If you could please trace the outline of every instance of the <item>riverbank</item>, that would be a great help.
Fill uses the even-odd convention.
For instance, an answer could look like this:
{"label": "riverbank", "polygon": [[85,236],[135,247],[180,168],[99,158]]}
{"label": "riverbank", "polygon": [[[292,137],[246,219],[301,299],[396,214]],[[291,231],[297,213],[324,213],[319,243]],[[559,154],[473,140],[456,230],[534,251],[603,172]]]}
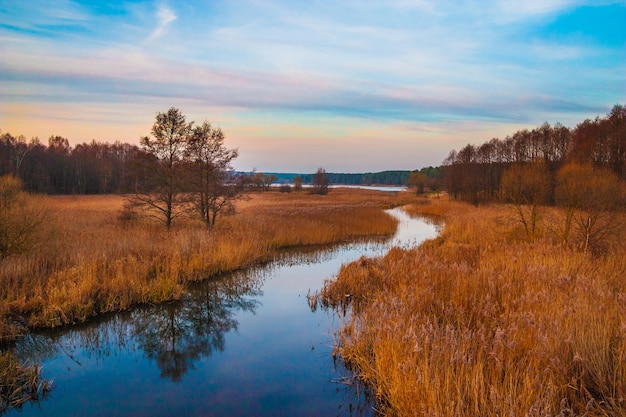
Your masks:
{"label": "riverbank", "polygon": [[626,305],[624,244],[620,240],[601,255],[593,255],[565,246],[551,236],[551,219],[559,219],[560,212],[545,208],[541,232],[532,242],[520,230],[512,207],[504,206],[477,207],[442,200],[411,207],[412,212],[443,216],[446,226],[441,236],[413,250],[394,249],[382,259],[363,259],[343,267],[336,281],[326,286],[321,293],[323,302],[334,307],[346,302],[345,294],[350,294],[352,314],[340,334],[340,354],[375,391],[384,415],[473,416],[544,416],[549,415],[626,416]]}
{"label": "riverbank", "polygon": [[333,415],[373,417],[371,394],[361,386],[347,384],[354,381],[352,373],[344,368],[341,361],[333,361],[333,329],[337,328],[336,316],[330,312],[310,309],[306,295],[321,288],[326,280],[336,274],[343,265],[365,256],[383,256],[393,245],[410,246],[437,235],[436,227],[421,220],[410,218],[400,207],[386,212],[399,221],[393,236],[352,240],[340,244],[289,248],[273,261],[189,285],[180,301],[136,307],[124,312],[105,315],[81,325],[36,331],[16,342],[13,351],[18,361],[37,362],[42,371],[41,378],[54,381],[52,394],[18,411],[9,412],[7,416],[101,416],[172,415],[205,416],[208,409],[215,415],[295,416],[310,417]]}
{"label": "riverbank", "polygon": [[239,203],[236,214],[221,219],[211,234],[198,222],[190,220],[178,222],[169,232],[162,225],[144,220],[129,220],[120,215],[124,199],[119,196],[42,196],[42,202],[47,208],[46,234],[50,239],[30,254],[6,257],[0,265],[0,339],[6,341],[30,328],[58,326],[81,322],[102,313],[127,309],[136,304],[161,302],[178,298],[184,293],[186,283],[271,260],[279,248],[306,245],[329,244],[365,236],[390,235],[395,229],[397,223],[380,209],[412,202],[416,197],[409,193],[394,194],[363,190],[335,189],[325,197],[300,193],[254,193],[250,199]]}

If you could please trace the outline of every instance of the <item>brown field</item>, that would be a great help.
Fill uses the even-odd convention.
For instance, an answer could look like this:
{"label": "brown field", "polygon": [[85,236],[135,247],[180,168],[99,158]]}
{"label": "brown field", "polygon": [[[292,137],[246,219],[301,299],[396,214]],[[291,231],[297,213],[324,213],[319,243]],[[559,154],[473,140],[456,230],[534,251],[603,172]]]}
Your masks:
{"label": "brown field", "polygon": [[249,200],[240,202],[235,215],[220,219],[211,233],[206,230],[201,222],[186,220],[174,223],[170,232],[163,225],[146,220],[124,221],[119,218],[124,199],[119,196],[57,196],[41,197],[40,203],[47,207],[47,221],[41,235],[45,241],[42,246],[28,254],[8,256],[0,262],[0,340],[8,340],[29,327],[51,327],[84,321],[100,313],[125,309],[135,304],[160,302],[178,298],[183,294],[186,283],[272,259],[278,249],[291,246],[335,243],[364,236],[387,235],[395,230],[396,222],[380,209],[414,201],[415,197],[410,193],[393,194],[362,190],[333,189],[327,196],[320,196],[297,193],[290,194],[273,192],[253,194]]}
{"label": "brown field", "polygon": [[441,236],[413,250],[394,249],[382,259],[362,259],[342,268],[337,280],[326,285],[320,295],[322,304],[337,307],[351,293],[352,311],[338,337],[338,352],[376,392],[384,416],[626,416],[626,247],[620,239],[615,239],[603,254],[593,255],[563,244],[550,232],[557,229],[562,214],[556,209],[543,209],[541,235],[531,242],[521,233],[512,207],[500,205],[479,208],[442,199],[428,204],[413,205],[410,212],[444,215],[446,226]]}

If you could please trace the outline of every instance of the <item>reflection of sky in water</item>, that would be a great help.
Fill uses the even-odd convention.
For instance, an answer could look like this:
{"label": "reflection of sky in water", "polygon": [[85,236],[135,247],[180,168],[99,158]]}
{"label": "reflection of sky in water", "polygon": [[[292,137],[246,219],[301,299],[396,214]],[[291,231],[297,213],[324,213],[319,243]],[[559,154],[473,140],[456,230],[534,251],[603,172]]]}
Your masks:
{"label": "reflection of sky in water", "polygon": [[288,258],[265,267],[237,273],[191,286],[189,296],[181,302],[141,308],[103,318],[97,322],[56,332],[43,332],[23,340],[19,347],[22,356],[40,362],[46,378],[53,379],[55,388],[47,400],[38,405],[26,405],[21,412],[11,411],[8,416],[70,416],[154,416],[187,415],[192,416],[235,415],[372,415],[371,407],[362,396],[354,394],[357,388],[336,382],[350,374],[332,360],[332,331],[338,324],[336,315],[321,311],[311,312],[305,295],[319,289],[325,280],[334,277],[341,265],[363,256],[382,256],[393,245],[412,245],[436,235],[436,227],[408,216],[398,208],[390,212],[401,220],[396,236],[383,243],[355,243]]}

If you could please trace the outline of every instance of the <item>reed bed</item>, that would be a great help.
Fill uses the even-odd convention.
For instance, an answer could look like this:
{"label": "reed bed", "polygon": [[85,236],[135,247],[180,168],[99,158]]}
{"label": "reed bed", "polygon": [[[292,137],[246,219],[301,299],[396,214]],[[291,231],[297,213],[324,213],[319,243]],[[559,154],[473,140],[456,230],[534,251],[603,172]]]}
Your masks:
{"label": "reed bed", "polygon": [[560,244],[547,233],[531,243],[519,236],[511,219],[511,208],[504,206],[476,207],[442,200],[413,206],[411,212],[438,213],[445,217],[446,226],[441,236],[413,250],[394,249],[381,259],[363,259],[343,267],[335,280],[326,285],[319,295],[322,304],[350,310],[338,337],[338,352],[376,392],[383,416],[626,416],[626,261],[622,244],[598,257]]}
{"label": "reed bed", "polygon": [[37,401],[46,395],[51,390],[51,384],[40,377],[41,372],[41,368],[35,365],[23,364],[18,363],[13,355],[8,352],[0,352],[0,415],[12,408],[20,409],[25,403]]}
{"label": "reed bed", "polygon": [[326,197],[297,193],[286,194],[270,192],[252,195],[250,199],[241,202],[235,215],[221,218],[213,232],[206,231],[202,223],[189,219],[175,223],[169,232],[163,225],[143,219],[128,221],[119,216],[124,202],[121,196],[59,196],[43,197],[48,213],[45,235],[51,236],[45,244],[28,254],[8,256],[0,264],[0,341],[12,339],[21,332],[34,327],[51,327],[81,322],[103,312],[122,310],[139,303],[155,303],[178,298],[184,294],[186,282],[205,279],[217,274],[242,268],[272,259],[280,248],[302,245],[327,244],[365,236],[388,235],[394,231],[397,223],[380,209],[416,200],[411,194],[403,193],[398,195],[362,190],[333,189]]}

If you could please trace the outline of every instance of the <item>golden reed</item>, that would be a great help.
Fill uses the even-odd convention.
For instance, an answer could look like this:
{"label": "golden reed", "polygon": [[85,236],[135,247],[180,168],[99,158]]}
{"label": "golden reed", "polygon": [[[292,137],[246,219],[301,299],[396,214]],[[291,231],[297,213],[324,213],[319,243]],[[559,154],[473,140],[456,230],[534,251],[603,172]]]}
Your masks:
{"label": "golden reed", "polygon": [[394,249],[381,259],[362,259],[342,268],[336,281],[327,284],[320,294],[320,302],[346,308],[344,294],[352,294],[345,326],[340,330],[337,349],[342,356],[374,390],[379,400],[382,414],[392,416],[494,416],[626,416],[626,248],[619,241],[599,257],[563,245],[549,233],[557,227],[549,222],[562,218],[557,209],[545,209],[542,227],[543,235],[531,243],[520,232],[511,208],[503,205],[478,208],[460,203],[434,199],[431,203],[415,205],[408,211],[444,216],[445,228],[441,236],[413,250]]}
{"label": "golden reed", "polygon": [[175,223],[169,232],[160,224],[142,220],[124,220],[120,214],[124,199],[119,196],[57,196],[41,197],[48,211],[45,236],[50,236],[46,244],[27,254],[9,256],[0,262],[0,340],[9,340],[27,327],[51,327],[84,321],[97,314],[125,309],[137,303],[155,303],[178,298],[184,293],[186,283],[272,259],[278,249],[290,246],[333,243],[365,236],[392,234],[396,226],[395,220],[385,214],[380,208],[403,204],[416,198],[407,192],[398,195],[362,190],[333,189],[327,196],[318,196],[301,193],[281,193],[273,192],[253,194],[249,200],[240,202],[236,214],[218,220],[214,232],[208,232],[200,221],[186,220]]}

